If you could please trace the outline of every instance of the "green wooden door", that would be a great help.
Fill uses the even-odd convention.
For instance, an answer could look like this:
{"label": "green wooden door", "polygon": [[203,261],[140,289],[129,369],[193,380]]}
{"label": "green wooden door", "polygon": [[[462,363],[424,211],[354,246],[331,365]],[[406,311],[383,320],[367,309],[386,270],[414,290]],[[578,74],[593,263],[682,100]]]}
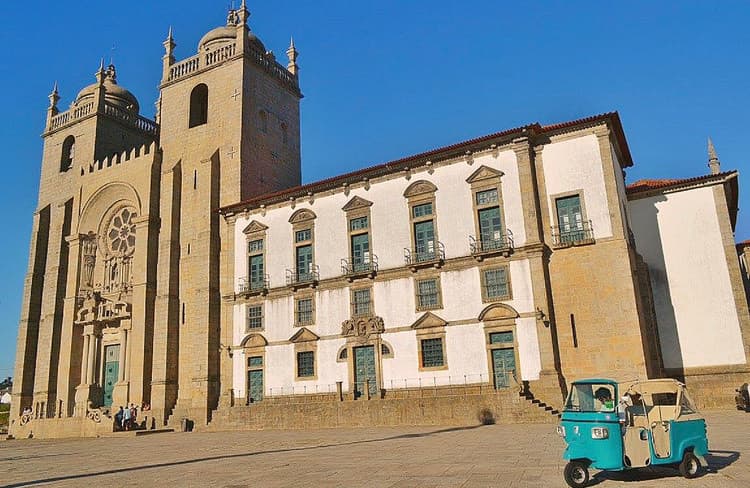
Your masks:
{"label": "green wooden door", "polygon": [[310,245],[296,247],[296,268],[298,280],[303,281],[307,279],[312,270],[312,246]]}
{"label": "green wooden door", "polygon": [[251,289],[258,289],[263,287],[264,283],[264,268],[263,255],[254,255],[250,257],[249,267],[250,273],[250,279]]}
{"label": "green wooden door", "polygon": [[104,406],[111,406],[113,402],[112,396],[115,384],[118,380],[119,366],[119,357],[120,345],[105,346],[105,364],[104,387],[104,395],[103,402]]}
{"label": "green wooden door", "polygon": [[513,348],[505,348],[501,349],[492,349],[493,369],[495,388],[505,388],[510,387],[511,379],[515,373],[516,368],[515,361],[515,353]]}
{"label": "green wooden door", "polygon": [[583,239],[583,228],[582,213],[580,199],[578,195],[568,197],[556,199],[556,202],[560,237],[561,243],[578,241]]}
{"label": "green wooden door", "polygon": [[374,346],[355,347],[354,350],[355,398],[364,395],[365,380],[369,378],[369,387],[370,395],[373,396],[377,393],[376,370],[374,350]]}
{"label": "green wooden door", "polygon": [[414,224],[414,228],[416,259],[418,261],[427,261],[435,258],[434,225],[433,220],[418,222]]}
{"label": "green wooden door", "polygon": [[498,207],[493,207],[484,209],[478,211],[478,216],[480,231],[480,238],[482,242],[482,246],[483,250],[489,250],[499,248],[502,238],[500,209]]}
{"label": "green wooden door", "polygon": [[263,383],[263,357],[258,356],[248,358],[247,385],[248,399],[248,403],[252,403],[260,401],[263,399],[264,388]]}
{"label": "green wooden door", "polygon": [[362,234],[354,235],[351,238],[352,260],[353,271],[360,271],[364,269],[368,269],[367,267],[369,263],[369,235],[366,233]]}

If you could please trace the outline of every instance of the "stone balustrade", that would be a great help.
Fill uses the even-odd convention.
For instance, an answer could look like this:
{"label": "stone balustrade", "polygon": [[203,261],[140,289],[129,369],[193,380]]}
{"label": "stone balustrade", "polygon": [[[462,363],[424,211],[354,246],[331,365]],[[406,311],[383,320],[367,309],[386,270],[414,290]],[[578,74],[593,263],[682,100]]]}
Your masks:
{"label": "stone balustrade", "polygon": [[208,52],[205,56],[205,65],[210,66],[230,58],[235,55],[236,51],[236,44],[229,44],[214,51]]}
{"label": "stone balustrade", "polygon": [[93,101],[73,108],[65,112],[60,113],[52,117],[48,129],[48,131],[54,130],[76,121],[86,116],[95,112],[95,105]]}
{"label": "stone balustrade", "polygon": [[[104,114],[117,119],[143,132],[153,136],[157,135],[160,127],[153,121],[149,119],[121,108],[118,106],[105,102],[104,109]],[[48,132],[59,129],[75,122],[97,112],[95,102],[92,101],[73,108],[65,112],[60,113],[52,117],[46,131]]]}
{"label": "stone balustrade", "polygon": [[200,68],[200,58],[198,54],[194,56],[186,59],[170,67],[168,81],[170,81],[184,77],[196,71]]}

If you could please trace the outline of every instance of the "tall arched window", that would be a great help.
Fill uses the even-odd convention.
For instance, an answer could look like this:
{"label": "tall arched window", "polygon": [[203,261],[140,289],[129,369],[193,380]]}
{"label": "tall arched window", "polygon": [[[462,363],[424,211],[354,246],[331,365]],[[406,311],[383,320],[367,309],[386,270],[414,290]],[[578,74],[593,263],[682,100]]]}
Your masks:
{"label": "tall arched window", "polygon": [[259,126],[259,130],[264,133],[268,133],[268,115],[266,111],[262,110],[260,111],[259,112],[259,120],[258,122]]}
{"label": "tall arched window", "polygon": [[75,140],[74,136],[70,135],[64,141],[62,146],[62,150],[60,164],[60,172],[68,171],[72,167],[75,156]]}
{"label": "tall arched window", "polygon": [[192,91],[190,97],[190,102],[189,125],[190,128],[205,124],[207,123],[208,109],[208,87],[204,84],[198,84]]}

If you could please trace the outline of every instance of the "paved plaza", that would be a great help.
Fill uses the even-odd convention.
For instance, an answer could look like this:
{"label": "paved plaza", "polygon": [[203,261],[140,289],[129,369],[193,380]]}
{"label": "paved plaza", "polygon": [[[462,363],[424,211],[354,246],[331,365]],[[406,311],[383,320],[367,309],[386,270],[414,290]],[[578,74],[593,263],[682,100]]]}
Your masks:
{"label": "paved plaza", "polygon": [[[265,487],[486,487],[564,487],[561,456],[563,443],[554,432],[555,424],[499,425],[468,427],[422,427],[208,433],[170,433],[137,437],[125,436],[94,439],[0,441],[0,485],[13,487],[47,485],[62,486],[109,486],[166,487],[170,486]],[[750,487],[750,416],[737,411],[707,414],[711,450],[709,472],[696,480],[685,480],[670,470],[599,474],[593,480],[598,487]]]}

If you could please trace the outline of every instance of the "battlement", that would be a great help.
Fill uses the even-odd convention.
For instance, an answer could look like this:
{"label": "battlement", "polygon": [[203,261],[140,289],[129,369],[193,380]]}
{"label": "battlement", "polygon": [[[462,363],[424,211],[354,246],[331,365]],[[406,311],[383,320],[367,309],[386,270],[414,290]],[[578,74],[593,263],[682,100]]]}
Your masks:
{"label": "battlement", "polygon": [[82,165],[80,171],[81,176],[98,172],[114,166],[117,166],[126,162],[145,156],[154,154],[157,148],[156,142],[152,142],[149,144],[145,144],[128,151],[124,151],[94,162]]}
{"label": "battlement", "polygon": [[72,107],[69,111],[56,114],[50,120],[46,128],[45,133],[49,133],[61,129],[81,120],[99,113],[108,116],[117,120],[144,133],[154,136],[158,134],[159,128],[158,124],[152,120],[130,112],[108,102],[104,102],[103,111],[99,112],[96,107],[96,103],[92,101],[81,105]]}

